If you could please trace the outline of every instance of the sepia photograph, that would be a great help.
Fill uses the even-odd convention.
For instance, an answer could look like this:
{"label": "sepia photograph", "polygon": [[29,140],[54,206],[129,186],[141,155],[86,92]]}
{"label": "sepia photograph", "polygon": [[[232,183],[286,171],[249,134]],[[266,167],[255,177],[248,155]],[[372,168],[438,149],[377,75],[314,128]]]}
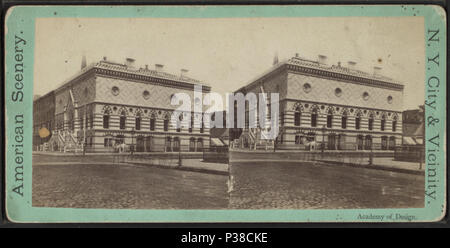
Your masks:
{"label": "sepia photograph", "polygon": [[[50,208],[133,209],[347,209],[425,208],[425,108],[426,46],[424,18],[420,16],[398,17],[362,17],[189,18],[101,18],[49,17],[36,19],[33,77],[32,206]],[[411,221],[410,216],[399,217]]]}

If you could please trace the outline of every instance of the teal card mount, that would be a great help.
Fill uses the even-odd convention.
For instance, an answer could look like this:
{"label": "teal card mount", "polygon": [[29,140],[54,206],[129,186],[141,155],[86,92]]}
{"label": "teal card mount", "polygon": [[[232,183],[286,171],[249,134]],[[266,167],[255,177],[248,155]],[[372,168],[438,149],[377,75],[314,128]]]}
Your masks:
{"label": "teal card mount", "polygon": [[446,49],[447,45],[446,12],[442,7],[431,5],[332,5],[194,6],[13,6],[5,16],[5,110],[6,214],[10,221],[20,223],[263,223],[344,222],[359,223],[438,222],[444,217],[446,209]]}

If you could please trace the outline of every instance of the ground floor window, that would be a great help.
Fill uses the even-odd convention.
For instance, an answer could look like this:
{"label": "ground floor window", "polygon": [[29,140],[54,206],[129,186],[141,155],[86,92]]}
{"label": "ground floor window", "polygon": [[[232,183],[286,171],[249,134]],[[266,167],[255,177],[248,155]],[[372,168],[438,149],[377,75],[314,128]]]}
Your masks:
{"label": "ground floor window", "polygon": [[197,141],[197,151],[202,151],[203,149],[203,139],[201,138],[200,137]]}
{"label": "ground floor window", "polygon": [[383,150],[387,150],[388,148],[388,138],[386,136],[382,136],[381,139],[381,149]]}
{"label": "ground floor window", "polygon": [[337,141],[338,148],[339,150],[343,150],[345,149],[346,139],[346,135],[344,134],[339,134],[338,137],[338,143]]}
{"label": "ground floor window", "polygon": [[180,151],[180,140],[177,136],[176,138],[175,136],[173,146],[173,151],[176,151],[174,152]]}
{"label": "ground floor window", "polygon": [[335,150],[336,148],[336,134],[335,134],[332,133],[328,135],[328,149],[331,150]]}
{"label": "ground floor window", "polygon": [[115,139],[111,138],[105,138],[104,141],[104,147],[112,147],[113,145],[113,140]]}
{"label": "ground floor window", "polygon": [[357,138],[357,149],[359,150],[363,150],[363,139],[364,139],[362,135],[358,135]]}
{"label": "ground floor window", "polygon": [[195,145],[196,141],[195,143],[195,138],[191,138],[189,144],[189,150],[190,152],[194,152],[195,150]]}
{"label": "ground floor window", "polygon": [[171,137],[167,137],[166,140],[166,151],[168,152],[172,151],[172,147],[171,142],[172,141]]}
{"label": "ground floor window", "polygon": [[366,150],[370,150],[372,147],[372,137],[369,135],[368,134],[365,138],[364,149]]}
{"label": "ground floor window", "polygon": [[146,136],[145,143],[145,150],[148,152],[152,151],[153,141],[153,137],[149,136],[147,138]]}

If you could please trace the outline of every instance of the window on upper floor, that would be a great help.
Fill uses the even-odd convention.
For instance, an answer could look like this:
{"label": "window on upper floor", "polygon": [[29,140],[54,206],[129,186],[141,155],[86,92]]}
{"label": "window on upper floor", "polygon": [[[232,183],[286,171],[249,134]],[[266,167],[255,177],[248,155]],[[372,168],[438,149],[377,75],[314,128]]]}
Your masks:
{"label": "window on upper floor", "polygon": [[360,128],[361,119],[361,115],[358,113],[355,118],[355,129],[359,130]]}
{"label": "window on upper floor", "polygon": [[385,125],[386,119],[384,115],[383,114],[381,121],[381,123],[380,130],[383,131],[385,130]]}
{"label": "window on upper floor", "polygon": [[331,109],[330,109],[327,114],[327,128],[332,128],[333,124],[333,114]]}
{"label": "window on upper floor", "polygon": [[141,128],[141,116],[139,115],[137,115],[135,119],[135,128],[136,130],[140,130]]}
{"label": "window on upper floor", "polygon": [[150,119],[150,130],[153,131],[155,130],[155,125],[156,119],[154,115],[152,115]]}
{"label": "window on upper floor", "polygon": [[374,120],[373,114],[372,113],[369,117],[368,122],[368,130],[373,130],[373,126]]}
{"label": "window on upper floor", "polygon": [[347,114],[345,111],[342,115],[341,120],[341,127],[342,129],[346,129],[347,125]]}
{"label": "window on upper floor", "polygon": [[126,129],[126,115],[125,111],[122,111],[120,117],[120,129]]}
{"label": "window on upper floor", "polygon": [[300,126],[301,124],[301,109],[299,108],[297,108],[294,114],[294,125],[296,126]]}
{"label": "window on upper floor", "polygon": [[110,116],[108,113],[104,113],[103,118],[103,128],[107,129],[109,128],[109,124]]}
{"label": "window on upper floor", "polygon": [[312,127],[316,127],[317,125],[317,120],[318,116],[317,109],[314,109],[311,114],[311,125]]}

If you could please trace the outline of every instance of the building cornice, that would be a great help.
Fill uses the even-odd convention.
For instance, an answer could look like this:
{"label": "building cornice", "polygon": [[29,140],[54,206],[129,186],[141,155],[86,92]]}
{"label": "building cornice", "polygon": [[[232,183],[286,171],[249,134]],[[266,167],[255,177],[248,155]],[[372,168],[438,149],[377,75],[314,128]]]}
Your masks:
{"label": "building cornice", "polygon": [[[118,79],[122,79],[130,81],[146,83],[160,86],[176,88],[181,89],[194,90],[195,84],[191,83],[181,82],[161,78],[153,77],[145,75],[138,74],[125,72],[110,70],[102,68],[94,68],[96,76],[97,75],[112,78]],[[211,88],[210,86],[201,85],[202,87],[202,92],[206,93],[210,92]]]}
{"label": "building cornice", "polygon": [[404,86],[400,84],[373,79],[361,76],[352,75],[337,71],[333,71],[308,67],[305,67],[297,65],[289,64],[284,64],[285,68],[290,72],[298,73],[304,75],[314,76],[328,79],[342,81],[350,83],[373,87],[383,88],[393,90],[402,91],[404,88]]}
{"label": "building cornice", "polygon": [[257,77],[255,78],[244,86],[235,91],[238,92],[242,92],[254,87],[256,85],[262,83],[269,78],[284,71],[334,80],[363,85],[365,86],[383,88],[393,90],[401,91],[405,88],[401,83],[395,82],[389,78],[381,76],[376,76],[357,70],[353,70],[345,67],[337,66],[329,66],[312,61],[310,61],[294,57],[294,58],[277,64]]}
{"label": "building cornice", "polygon": [[202,85],[202,92],[210,92],[211,88],[209,85],[202,84],[200,81],[185,77],[180,77],[167,73],[159,73],[149,70],[131,70],[125,66],[109,65],[109,62],[101,61],[100,62],[92,64],[84,68],[68,79],[55,89],[55,93],[59,92],[64,89],[91,76],[99,75],[106,76],[113,78],[142,82],[167,87],[179,88],[193,90],[195,85]]}

